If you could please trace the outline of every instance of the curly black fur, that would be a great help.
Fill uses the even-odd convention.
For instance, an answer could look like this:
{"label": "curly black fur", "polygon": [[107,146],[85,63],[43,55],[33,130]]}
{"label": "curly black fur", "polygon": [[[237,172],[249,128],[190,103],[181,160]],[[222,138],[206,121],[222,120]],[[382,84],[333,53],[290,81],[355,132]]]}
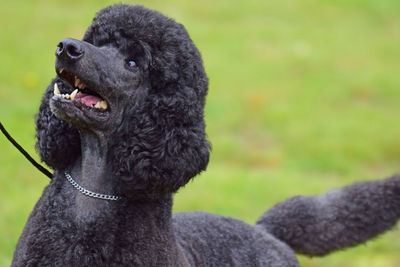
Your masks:
{"label": "curly black fur", "polygon": [[[263,215],[254,226],[234,219],[199,212],[172,214],[172,194],[207,167],[210,146],[206,139],[203,111],[208,84],[201,57],[183,26],[157,12],[139,6],[117,5],[100,10],[82,41],[65,39],[58,45],[56,65],[57,76],[46,90],[37,117],[37,146],[42,160],[55,170],[54,177],[43,193],[28,221],[15,251],[12,266],[261,266],[292,267],[299,266],[295,252],[311,255],[320,255],[364,242],[394,226],[400,216],[400,177],[394,177],[380,181],[359,183],[317,196],[292,198],[277,205]],[[93,96],[102,97],[110,104],[109,109],[95,111],[83,102],[61,98],[54,90],[58,85],[64,93],[70,94],[74,88],[69,80],[74,75],[87,84]],[[122,199],[115,202],[88,197],[77,190],[65,179],[64,172],[68,172],[83,186],[97,192],[121,195]],[[126,62],[136,61],[138,67],[128,68]]]}
{"label": "curly black fur", "polygon": [[[138,61],[148,77],[145,81],[146,85],[146,97],[142,103],[133,103],[125,110],[124,117],[126,118],[112,138],[114,142],[110,153],[113,171],[117,176],[121,177],[121,187],[131,195],[152,194],[156,195],[173,192],[185,184],[194,176],[206,168],[209,158],[210,146],[206,139],[203,110],[208,87],[208,80],[204,70],[200,54],[194,45],[183,26],[157,12],[137,6],[120,6],[106,8],[100,11],[85,34],[83,40],[96,46],[109,45],[116,47],[127,58],[132,58]],[[44,96],[37,119],[37,144],[42,160],[55,169],[62,169],[72,163],[80,155],[80,139],[77,129],[69,123],[56,118],[50,110],[49,101],[53,91],[53,82]]]}
{"label": "curly black fur", "polygon": [[53,95],[53,88],[54,80],[47,89],[43,98],[36,121],[36,136],[37,140],[36,147],[39,151],[40,156],[42,161],[46,162],[46,164],[54,169],[63,169],[73,162],[73,161],[80,153],[80,139],[78,131],[74,126],[69,123],[59,119],[51,112],[49,104],[50,99]]}

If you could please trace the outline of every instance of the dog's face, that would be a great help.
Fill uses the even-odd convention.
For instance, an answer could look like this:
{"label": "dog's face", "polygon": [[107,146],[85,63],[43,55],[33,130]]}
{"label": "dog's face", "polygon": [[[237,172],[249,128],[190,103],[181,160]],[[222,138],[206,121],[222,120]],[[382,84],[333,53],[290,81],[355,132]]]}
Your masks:
{"label": "dog's face", "polygon": [[209,145],[206,140],[203,112],[208,83],[200,55],[183,26],[157,12],[139,6],[117,5],[101,10],[85,34],[83,40],[65,39],[58,44],[55,64],[57,76],[46,91],[37,119],[37,144],[42,160],[55,169],[62,169],[71,164],[80,154],[80,139],[78,130],[94,132],[105,137],[108,141],[110,164],[116,176],[120,178],[121,187],[129,194],[146,196],[174,192],[207,166],[209,154]]}
{"label": "dog's face", "polygon": [[[87,42],[71,39],[64,39],[58,44],[56,65],[57,78],[53,86],[53,96],[50,100],[51,111],[60,119],[67,121],[79,128],[96,132],[103,135],[110,136],[124,119],[123,115],[127,107],[139,101],[140,96],[148,87],[145,83],[147,72],[139,68],[139,63],[129,55],[121,53],[117,47],[105,45],[98,47]],[[137,59],[142,63],[141,59]]]}

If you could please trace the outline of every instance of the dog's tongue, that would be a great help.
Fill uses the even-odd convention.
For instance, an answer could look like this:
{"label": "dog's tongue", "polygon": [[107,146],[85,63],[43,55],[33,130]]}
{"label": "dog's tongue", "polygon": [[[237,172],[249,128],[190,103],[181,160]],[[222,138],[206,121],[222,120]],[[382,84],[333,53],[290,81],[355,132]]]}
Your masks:
{"label": "dog's tongue", "polygon": [[85,105],[90,107],[96,105],[96,103],[102,101],[102,99],[96,96],[86,94],[82,93],[78,93],[75,98],[75,99],[80,101],[85,104]]}

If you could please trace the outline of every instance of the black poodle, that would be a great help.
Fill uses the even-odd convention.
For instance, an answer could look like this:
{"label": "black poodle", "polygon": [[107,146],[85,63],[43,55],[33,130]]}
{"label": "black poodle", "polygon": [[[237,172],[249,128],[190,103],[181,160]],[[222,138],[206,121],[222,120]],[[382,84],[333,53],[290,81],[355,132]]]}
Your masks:
{"label": "black poodle", "polygon": [[207,167],[210,146],[206,139],[203,111],[208,84],[201,57],[183,26],[157,12],[139,6],[117,5],[100,11],[82,40],[64,39],[58,45],[55,67],[57,74],[45,93],[37,118],[37,145],[42,160],[55,170],[55,174],[30,216],[16,249],[12,266],[280,266],[299,266],[294,252],[310,255],[323,255],[335,250],[358,244],[394,226],[400,215],[400,176],[380,181],[360,183],[317,196],[307,197],[297,196],[277,205],[263,215],[254,226],[234,219],[203,213],[183,213],[171,215],[172,194]]}

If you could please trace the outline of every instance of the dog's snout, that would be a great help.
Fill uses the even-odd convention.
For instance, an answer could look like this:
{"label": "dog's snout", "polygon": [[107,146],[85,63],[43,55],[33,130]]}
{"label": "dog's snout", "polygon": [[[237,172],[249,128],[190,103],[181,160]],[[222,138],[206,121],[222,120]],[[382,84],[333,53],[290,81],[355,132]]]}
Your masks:
{"label": "dog's snout", "polygon": [[70,61],[76,61],[80,59],[83,55],[84,53],[84,49],[81,43],[81,41],[73,39],[64,39],[58,43],[56,52],[56,56],[60,59]]}

